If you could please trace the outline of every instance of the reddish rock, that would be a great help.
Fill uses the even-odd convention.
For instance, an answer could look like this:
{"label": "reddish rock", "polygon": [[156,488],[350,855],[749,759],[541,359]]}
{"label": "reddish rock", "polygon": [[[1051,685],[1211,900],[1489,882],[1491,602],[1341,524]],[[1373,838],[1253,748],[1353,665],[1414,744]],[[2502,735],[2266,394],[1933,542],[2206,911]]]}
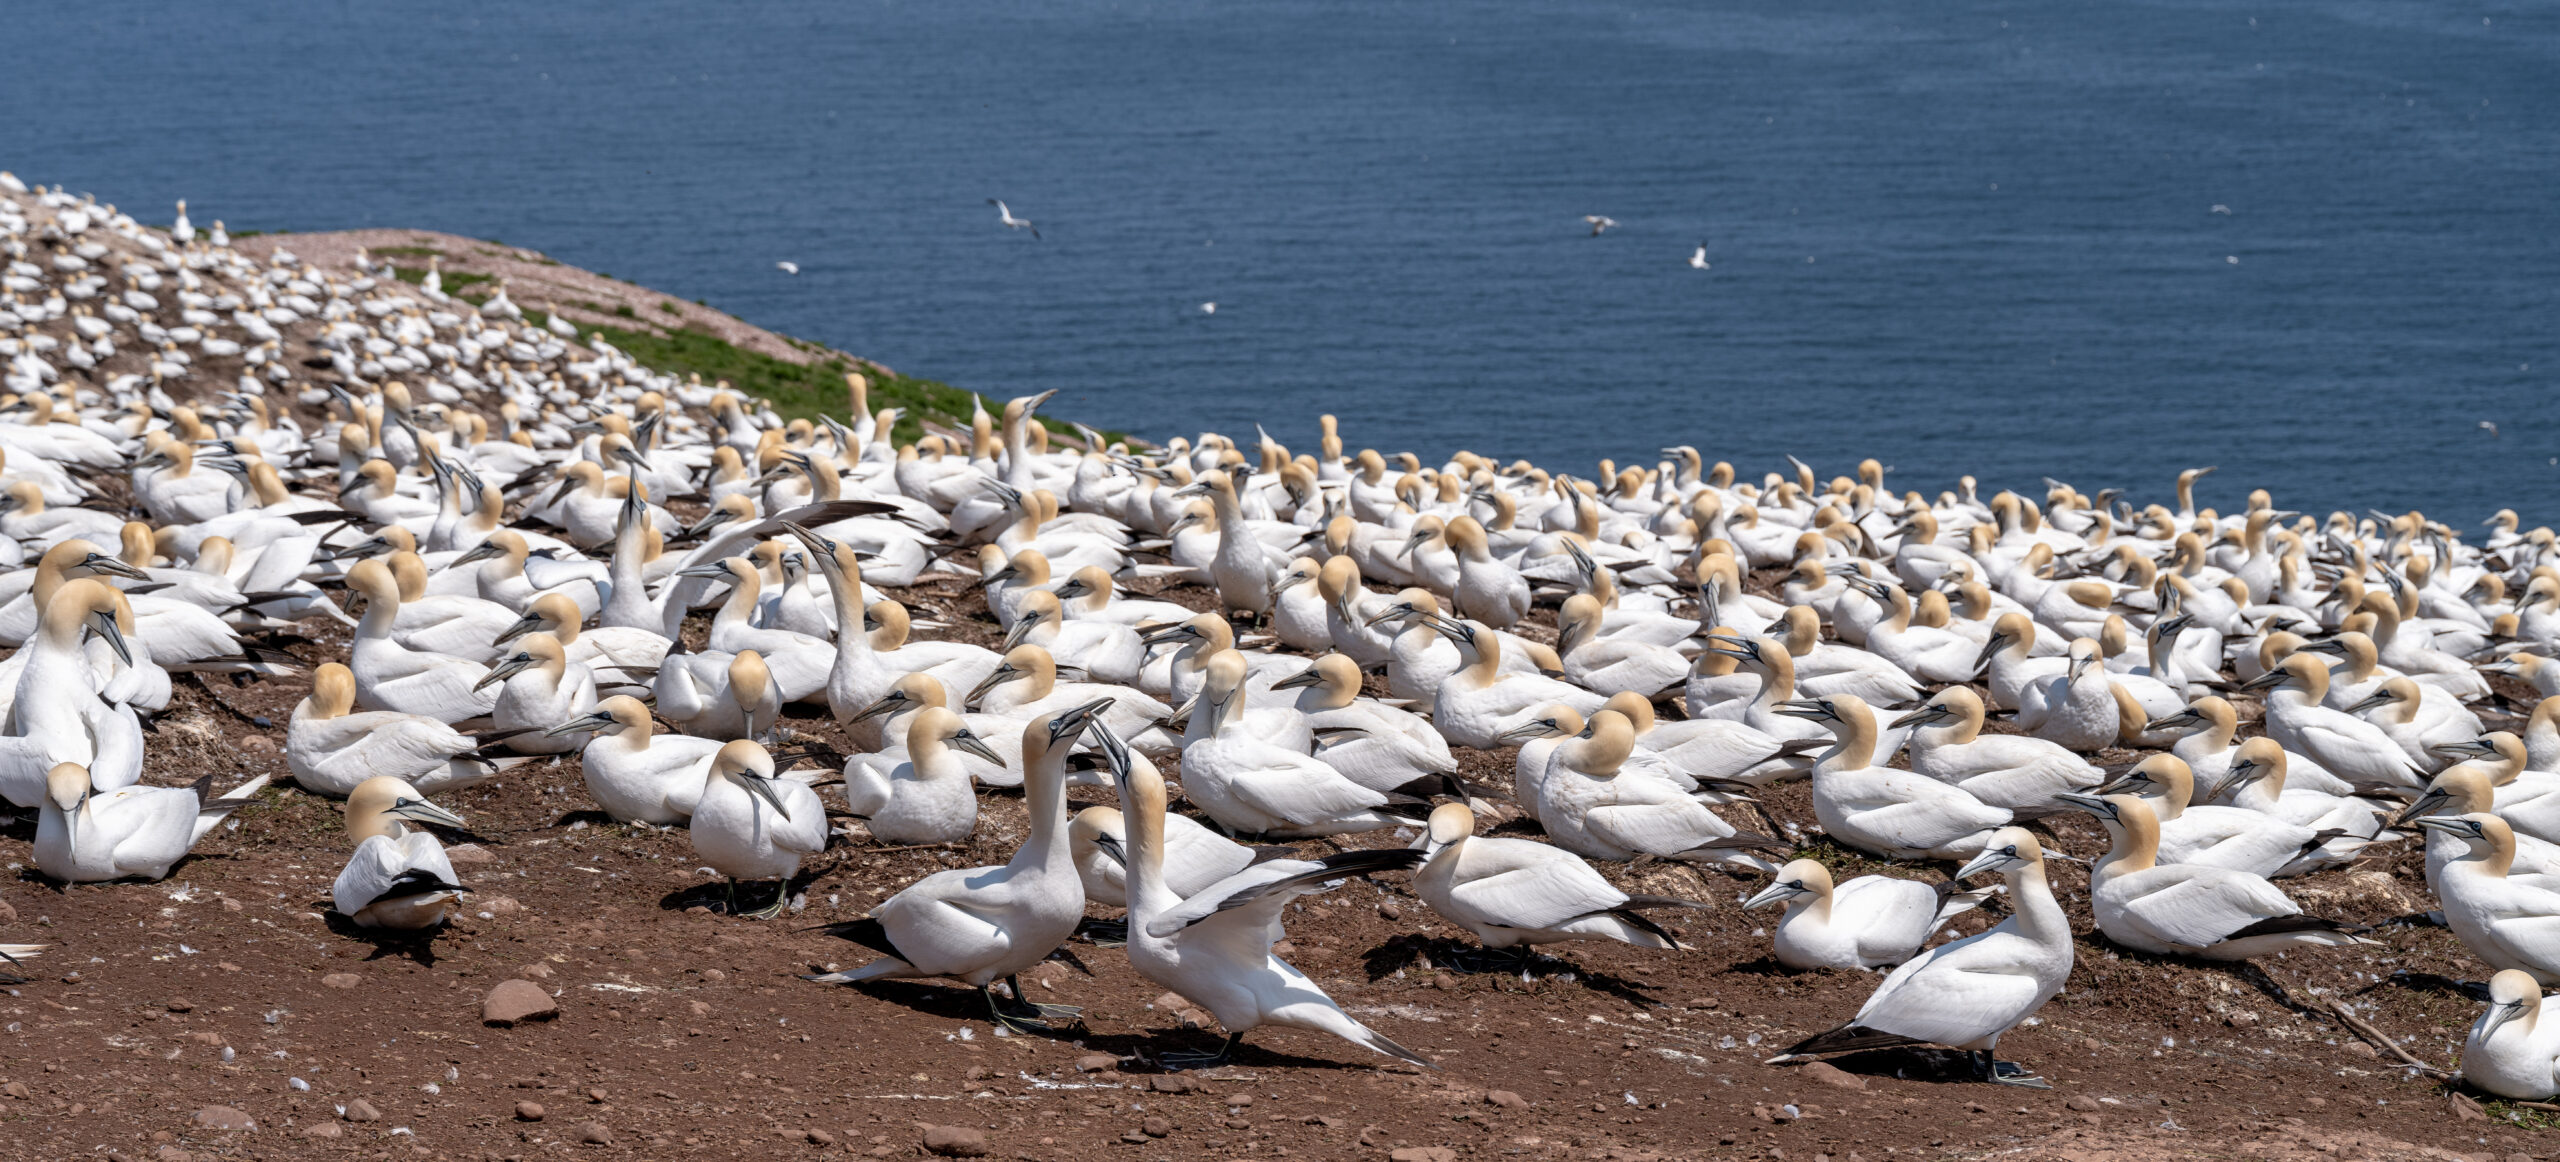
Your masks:
{"label": "reddish rock", "polygon": [[1862,1091],[1868,1087],[1865,1078],[1842,1070],[1826,1062],[1813,1062],[1798,1068],[1804,1078],[1830,1087]]}
{"label": "reddish rock", "polygon": [[1075,1058],[1073,1066],[1076,1071],[1088,1073],[1115,1069],[1118,1063],[1118,1058],[1108,1053],[1088,1053]]}
{"label": "reddish rock", "polygon": [[1456,1162],[1456,1152],[1451,1148],[1434,1146],[1412,1146],[1392,1150],[1389,1155],[1390,1162]]}
{"label": "reddish rock", "polygon": [[514,1108],[514,1115],[519,1120],[530,1122],[541,1122],[546,1115],[546,1110],[540,1103],[529,1101],[520,1101]]}
{"label": "reddish rock", "polygon": [[369,1101],[359,1098],[349,1103],[345,1108],[343,1116],[350,1122],[371,1122],[381,1120],[382,1115]]}
{"label": "reddish rock", "polygon": [[1153,1116],[1143,1120],[1140,1129],[1143,1134],[1151,1138],[1163,1138],[1170,1135],[1174,1128],[1170,1120],[1161,1116]]}
{"label": "reddish rock", "polygon": [[584,1144],[608,1146],[614,1143],[609,1130],[601,1122],[587,1121],[579,1124],[577,1128],[578,1140]]}
{"label": "reddish rock", "polygon": [[483,1021],[491,1026],[510,1027],[524,1021],[546,1019],[556,1016],[558,1010],[553,998],[539,986],[520,978],[501,982],[490,990],[483,1003]]}
{"label": "reddish rock", "polygon": [[321,977],[321,983],[326,987],[343,991],[352,991],[363,983],[363,977],[354,973],[333,973]]}
{"label": "reddish rock", "polygon": [[1530,1104],[1521,1095],[1513,1091],[1503,1090],[1491,1090],[1486,1095],[1486,1100],[1489,1104],[1506,1109],[1524,1109]]}
{"label": "reddish rock", "polygon": [[947,1157],[975,1158],[985,1156],[989,1150],[984,1133],[976,1128],[943,1125],[930,1127],[923,1131],[922,1146],[930,1153]]}
{"label": "reddish rock", "polygon": [[312,1139],[333,1140],[340,1138],[344,1133],[337,1123],[324,1121],[311,1124],[303,1128],[301,1132],[302,1136]]}
{"label": "reddish rock", "polygon": [[243,1111],[228,1106],[216,1105],[202,1108],[195,1113],[191,1119],[196,1126],[208,1129],[232,1131],[248,1131],[257,1129],[254,1119]]}

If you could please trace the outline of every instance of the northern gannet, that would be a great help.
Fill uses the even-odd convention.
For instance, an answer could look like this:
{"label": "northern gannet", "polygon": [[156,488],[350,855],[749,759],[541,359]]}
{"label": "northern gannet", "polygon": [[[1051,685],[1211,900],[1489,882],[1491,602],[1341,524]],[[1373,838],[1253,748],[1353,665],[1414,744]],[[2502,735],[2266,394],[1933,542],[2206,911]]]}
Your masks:
{"label": "northern gannet", "polygon": [[2098,930],[2120,946],[2159,955],[2180,954],[2215,960],[2243,960],[2297,948],[2347,946],[2362,942],[2335,921],[2309,915],[2264,877],[2247,871],[2203,865],[2158,863],[2159,822],[2147,801],[2132,795],[2099,796],[2071,793],[2065,799],[2097,816],[2113,840],[2109,852],[2092,867],[2091,905]]}
{"label": "northern gannet", "polygon": [[[385,776],[401,779],[426,793],[467,787],[488,780],[503,764],[482,753],[482,744],[440,720],[397,711],[355,711],[356,683],[347,666],[327,661],[314,671],[311,693],[296,706],[286,728],[285,758],[296,785],[316,794],[344,800],[366,781]],[[546,729],[560,720],[537,724]]]}
{"label": "northern gannet", "polygon": [[1930,936],[1947,921],[1980,905],[1995,889],[1959,890],[1953,881],[1932,884],[1882,875],[1860,876],[1835,885],[1828,869],[1812,859],[1796,859],[1779,870],[1770,885],[1744,902],[1746,910],[1781,904],[1785,909],[1773,935],[1774,953],[1781,963],[1797,969],[1846,968],[1868,970],[1902,964],[1920,953]]}
{"label": "northern gannet", "polygon": [[253,798],[268,780],[259,775],[220,798],[212,797],[209,777],[188,788],[128,786],[112,790],[93,789],[88,769],[65,761],[49,771],[32,851],[36,866],[45,876],[72,884],[127,879],[161,880],[203,835]]}
{"label": "northern gannet", "polygon": [[2541,1101],[2560,1093],[2560,1017],[2553,1014],[2554,1000],[2544,996],[2533,974],[2509,968],[2493,974],[2489,982],[2487,1004],[2468,1032],[2460,1061],[2461,1079],[2487,1092],[2514,1099]]}
{"label": "northern gannet", "polygon": [[772,755],[755,740],[742,739],[726,743],[714,756],[687,826],[695,852],[714,870],[728,878],[730,910],[736,910],[736,890],[739,879],[778,879],[774,902],[746,916],[767,919],[780,913],[790,894],[789,881],[804,857],[824,850],[829,834],[822,803],[807,783],[775,775]]}
{"label": "northern gannet", "polygon": [[463,818],[428,801],[417,787],[391,775],[378,775],[360,782],[347,797],[345,827],[357,846],[332,887],[333,907],[360,927],[414,930],[436,927],[446,919],[456,895],[465,891],[439,841],[416,823],[459,828],[465,826]]}
{"label": "northern gannet", "polygon": [[1632,896],[1614,887],[1585,861],[1555,846],[1525,839],[1474,836],[1475,817],[1464,803],[1448,803],[1432,811],[1424,840],[1425,860],[1413,877],[1413,892],[1443,918],[1475,935],[1489,949],[1518,948],[1519,966],[1525,972],[1536,945],[1576,940],[1613,940],[1643,948],[1677,950],[1682,947],[1673,934],[1641,913],[1652,907],[1706,908],[1698,902],[1663,896]]}

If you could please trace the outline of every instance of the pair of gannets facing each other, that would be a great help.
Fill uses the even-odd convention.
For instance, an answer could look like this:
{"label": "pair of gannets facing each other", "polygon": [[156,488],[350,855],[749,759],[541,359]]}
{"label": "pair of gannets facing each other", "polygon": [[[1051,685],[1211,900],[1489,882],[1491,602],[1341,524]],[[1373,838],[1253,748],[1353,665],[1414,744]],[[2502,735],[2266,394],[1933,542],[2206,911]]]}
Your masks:
{"label": "pair of gannets facing each other", "polygon": [[1811,770],[1811,803],[1827,834],[1842,843],[1873,854],[1902,859],[1958,859],[1978,854],[1995,830],[2012,822],[2012,811],[1985,802],[1961,787],[1920,774],[1875,765],[1877,728],[1872,711],[1854,695],[1786,702],[1781,712],[1828,727],[1836,738],[1833,747],[1818,757]]}
{"label": "pair of gannets facing each other", "polygon": [[2553,1010],[2560,1000],[2546,998],[2532,973],[2507,968],[2492,975],[2488,987],[2488,1004],[2470,1028],[2459,1062],[2462,1079],[2492,1094],[2529,1101],[2541,1101],[2560,1094],[2560,1017]]}
{"label": "pair of gannets facing each other", "polygon": [[1987,931],[1945,944],[1911,959],[1888,975],[1851,1022],[1793,1045],[1771,1063],[1803,1056],[1923,1043],[1943,1045],[1971,1052],[1981,1081],[2050,1089],[2049,1082],[1993,1055],[2000,1036],[2030,1016],[2061,991],[2074,962],[2071,923],[2049,888],[2037,837],[2022,828],[2005,827],[1994,834],[1981,852],[1958,872],[1956,880],[1995,870],[2005,876],[2014,913]]}
{"label": "pair of gannets facing each other", "polygon": [[2258,678],[2242,684],[2241,690],[2265,690],[2265,734],[2287,751],[2298,752],[2353,786],[2380,785],[2414,790],[2423,785],[2407,752],[2377,725],[2322,704],[2329,688],[2329,671],[2317,657],[2298,653],[2284,658]]}
{"label": "pair of gannets facing each other", "polygon": [[1636,734],[1630,718],[1614,709],[1601,709],[1588,719],[1578,735],[1561,740],[1547,756],[1545,773],[1530,786],[1532,810],[1556,845],[1585,858],[1622,862],[1648,857],[1735,864],[1765,872],[1775,867],[1763,854],[1786,846],[1768,837],[1740,831],[1672,780],[1631,762]]}
{"label": "pair of gannets facing each other", "polygon": [[1613,886],[1582,859],[1553,845],[1522,839],[1474,836],[1475,816],[1464,803],[1447,803],[1434,810],[1421,840],[1426,859],[1413,878],[1414,893],[1443,918],[1475,935],[1487,949],[1517,948],[1519,970],[1526,971],[1537,945],[1579,940],[1612,940],[1643,948],[1677,950],[1683,947],[1671,932],[1642,914],[1642,909],[1657,907],[1706,908],[1704,904],[1668,896],[1631,896]]}
{"label": "pair of gannets facing each other", "polygon": [[1276,859],[1255,864],[1186,898],[1172,891],[1165,874],[1166,789],[1160,776],[1131,762],[1126,747],[1106,725],[1097,724],[1093,734],[1117,783],[1128,839],[1128,960],[1141,975],[1205,1007],[1230,1036],[1216,1051],[1207,1054],[1163,1053],[1158,1059],[1172,1068],[1210,1067],[1223,1063],[1249,1031],[1265,1025],[1281,1025],[1332,1034],[1379,1053],[1435,1069],[1432,1060],[1402,1046],[1351,1017],[1304,974],[1272,953],[1282,911],[1296,898],[1353,876],[1415,867],[1424,853],[1412,848],[1348,850],[1316,860]]}
{"label": "pair of gannets facing each other", "polygon": [[[848,719],[844,725],[858,748],[873,748],[847,757],[848,783],[872,777],[849,773],[855,765],[866,766],[883,775],[910,761],[908,737],[917,715],[928,707],[949,710],[946,685],[927,673],[902,674],[884,696]],[[958,714],[975,738],[997,756],[990,760],[974,750],[957,749],[957,756],[974,782],[985,786],[1018,787],[1022,780],[1019,738],[1023,718],[980,713]]]}
{"label": "pair of gannets facing each other", "polygon": [[2132,794],[2151,806],[2160,828],[2159,862],[2170,864],[2190,864],[2228,868],[2271,878],[2303,874],[2346,862],[2375,840],[2373,836],[2349,834],[2338,828],[2315,829],[2259,809],[2193,803],[2193,775],[2182,760],[2171,754],[2150,755],[2121,777],[2098,790],[2100,794]]}
{"label": "pair of gannets facing each other", "polygon": [[1785,908],[1773,935],[1774,952],[1781,964],[1797,969],[1838,968],[1869,970],[1902,964],[1920,953],[1930,936],[1951,919],[1977,907],[1998,888],[1959,890],[1952,880],[1937,885],[1882,875],[1863,876],[1835,885],[1828,869],[1812,859],[1797,859],[1781,869],[1768,887],[1743,902],[1746,910],[1781,904]]}
{"label": "pair of gannets facing each other", "polygon": [[1296,691],[1294,707],[1313,732],[1342,732],[1321,751],[1323,759],[1350,780],[1375,789],[1394,790],[1419,780],[1455,774],[1459,767],[1446,741],[1426,719],[1361,695],[1362,673],[1350,656],[1329,652],[1317,657],[1305,670],[1272,683],[1274,692]]}
{"label": "pair of gannets facing each other", "polygon": [[[296,706],[286,728],[285,759],[297,786],[328,798],[347,799],[364,783],[378,777],[393,777],[429,794],[474,785],[521,760],[492,758],[481,742],[438,719],[389,710],[355,711],[356,685],[353,673],[343,664],[328,661],[314,671],[311,693]],[[545,729],[563,719],[554,717],[538,724]]]}
{"label": "pair of gannets facing each other", "polygon": [[488,715],[499,697],[498,691],[477,686],[489,671],[482,663],[457,656],[411,649],[397,640],[393,632],[401,604],[398,585],[388,567],[377,559],[359,560],[347,573],[347,587],[367,600],[367,608],[354,633],[348,661],[360,705],[412,714],[450,723]]}
{"label": "pair of gannets facing each other", "polygon": [[[2491,774],[2479,762],[2459,762],[2441,772],[2391,823],[2396,828],[2432,815],[2457,816],[2479,813],[2494,814],[2495,788]],[[2516,850],[2507,874],[2510,881],[2560,892],[2560,847],[2518,828],[2509,820]],[[2447,832],[2432,830],[2426,832],[2425,878],[2431,890],[2440,892],[2443,867],[2462,855],[2467,845]]]}
{"label": "pair of gannets facing each other", "polygon": [[2263,876],[2231,868],[2159,862],[2160,824],[2148,802],[2134,795],[2097,796],[2073,793],[2064,798],[2096,816],[2110,833],[2111,848],[2092,868],[2091,906],[2098,930],[2120,946],[2158,955],[2186,955],[2213,960],[2241,960],[2302,947],[2333,947],[2367,943],[2332,920],[2310,916]]}
{"label": "pair of gannets facing each other", "polygon": [[1966,686],[1952,686],[1939,693],[1918,709],[1900,716],[1891,725],[1915,727],[1908,739],[1911,770],[1962,789],[1985,804],[2015,812],[2044,812],[2057,808],[2056,795],[2095,787],[2104,779],[2103,771],[2057,743],[2020,735],[1982,735],[1985,711],[1979,696]]}
{"label": "pair of gannets facing each other", "polygon": [[88,768],[67,761],[50,769],[32,850],[36,867],[48,877],[68,883],[102,882],[128,878],[160,880],[205,834],[253,798],[268,780],[260,775],[218,798],[212,796],[209,776],[186,788],[127,786],[111,790],[94,789]]}
{"label": "pair of gannets facing each other", "polygon": [[377,775],[360,782],[347,797],[345,824],[357,847],[332,887],[333,907],[360,927],[406,930],[430,929],[445,921],[456,895],[466,892],[439,841],[419,824],[463,828],[463,818],[427,800],[419,788],[394,775]]}
{"label": "pair of gannets facing each other", "polygon": [[34,641],[20,651],[27,655],[0,738],[0,796],[21,807],[39,807],[47,800],[59,764],[76,763],[101,791],[127,787],[139,781],[144,745],[139,720],[130,706],[103,697],[83,640],[95,633],[131,674],[135,657],[119,624],[123,597],[102,581],[84,578],[65,582],[50,594]]}
{"label": "pair of gannets facing each other", "polygon": [[[1071,747],[1089,729],[1106,734],[1098,722],[1101,706],[1091,705],[1038,715],[1023,727],[1024,781],[1030,833],[1005,865],[947,870],[925,877],[878,905],[867,918],[829,926],[828,931],[883,953],[881,957],[856,969],[808,977],[824,983],[854,984],[888,978],[952,977],[977,988],[997,1023],[1022,1031],[1041,1031],[1036,1022],[1052,1017],[1075,1018],[1080,1009],[1029,1004],[1015,975],[1041,962],[1068,940],[1084,916],[1086,897],[1070,841],[1065,782]],[[1009,1012],[987,988],[1001,978],[1011,988],[1015,1007]],[[1161,875],[1160,831],[1148,851]],[[950,713],[933,707],[920,715],[919,722]]]}

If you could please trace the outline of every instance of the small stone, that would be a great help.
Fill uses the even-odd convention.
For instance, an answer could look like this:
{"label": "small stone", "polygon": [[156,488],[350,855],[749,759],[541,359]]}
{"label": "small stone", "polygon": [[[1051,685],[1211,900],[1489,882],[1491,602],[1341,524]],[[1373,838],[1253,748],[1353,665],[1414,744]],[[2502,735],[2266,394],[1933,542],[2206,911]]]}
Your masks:
{"label": "small stone", "polygon": [[2065,1107],[2073,1111],[2086,1112],[2097,1112],[2100,1108],[2100,1104],[2094,1098],[2084,1095],[2076,1095],[2064,1101]]}
{"label": "small stone", "polygon": [[1383,919],[1391,921],[1401,920],[1401,909],[1394,903],[1389,901],[1380,903],[1377,907],[1377,913]]}
{"label": "small stone", "polygon": [[1809,1080],[1835,1088],[1863,1091],[1867,1088],[1866,1078],[1850,1073],[1826,1062],[1818,1061],[1799,1067],[1799,1074]]}
{"label": "small stone", "polygon": [[495,862],[495,857],[483,847],[475,843],[466,843],[445,848],[445,854],[449,862],[457,865],[486,864]]}
{"label": "small stone", "polygon": [[18,917],[16,909],[5,901],[0,901],[0,922],[15,921]]}
{"label": "small stone", "polygon": [[579,1123],[577,1130],[578,1140],[584,1144],[610,1146],[613,1140],[609,1130],[602,1123],[591,1121]]}
{"label": "small stone", "polygon": [[[244,905],[236,898],[224,897],[221,901],[221,905],[224,911],[231,913],[238,913],[244,910]],[[5,907],[5,904],[0,904],[0,907]]]}
{"label": "small stone", "polygon": [[1169,1119],[1161,1116],[1151,1116],[1142,1121],[1140,1129],[1143,1134],[1151,1138],[1163,1138],[1170,1135],[1174,1128]]}
{"label": "small stone", "polygon": [[984,1133],[979,1129],[960,1126],[941,1125],[927,1128],[923,1131],[922,1145],[929,1153],[949,1157],[981,1157],[987,1154],[988,1148]]}
{"label": "small stone", "polygon": [[1088,1073],[1115,1069],[1118,1063],[1118,1058],[1108,1053],[1089,1053],[1077,1057],[1073,1063],[1073,1067],[1077,1072]]}
{"label": "small stone", "polygon": [[1191,1079],[1180,1074],[1165,1074],[1152,1077],[1149,1081],[1149,1088],[1156,1092],[1172,1094],[1190,1093],[1195,1086]]}
{"label": "small stone", "polygon": [[194,1162],[194,1156],[189,1152],[173,1145],[161,1145],[155,1153],[155,1158],[160,1162]]}
{"label": "small stone", "polygon": [[545,963],[538,961],[521,966],[516,974],[519,978],[538,981],[551,979],[555,975],[553,970]]}
{"label": "small stone", "polygon": [[337,1123],[326,1121],[314,1123],[301,1129],[302,1136],[313,1139],[334,1140],[343,1136],[343,1132]]}
{"label": "small stone", "polygon": [[592,1103],[601,1104],[609,1101],[609,1095],[607,1090],[601,1087],[591,1087],[586,1091],[589,1099]]}
{"label": "small stone", "polygon": [[191,1002],[183,999],[174,999],[164,1003],[164,1007],[168,1012],[181,1014],[191,1012],[193,1007]]}
{"label": "small stone", "polygon": [[31,1096],[30,1091],[22,1082],[11,1081],[0,1085],[0,1095],[17,1100],[29,1100]]}
{"label": "small stone", "polygon": [[1159,1011],[1172,1012],[1191,1007],[1189,1002],[1178,994],[1169,991],[1159,995],[1151,1003],[1151,1007]]}
{"label": "small stone", "polygon": [[351,991],[363,984],[363,976],[353,973],[333,973],[321,977],[321,983],[326,987],[343,991]]}
{"label": "small stone", "polygon": [[806,1132],[805,1138],[811,1144],[823,1147],[833,1145],[836,1138],[830,1133],[822,1129],[811,1129]]}
{"label": "small stone", "polygon": [[1394,1149],[1389,1153],[1390,1162],[1456,1162],[1457,1155],[1452,1148],[1433,1146],[1412,1146]]}
{"label": "small stone", "polygon": [[2486,1121],[2486,1115],[2479,1102],[2463,1094],[2456,1092],[2447,1095],[2447,1111],[2456,1117],[2457,1122]]}
{"label": "small stone", "polygon": [[697,1017],[708,1016],[712,1011],[712,1006],[705,1002],[698,1000],[689,1001],[689,1008],[692,1014]]}
{"label": "small stone", "polygon": [[382,1115],[372,1104],[360,1098],[348,1103],[343,1114],[346,1120],[353,1122],[372,1122],[381,1120]]}
{"label": "small stone", "polygon": [[1458,981],[1448,973],[1443,972],[1435,974],[1432,980],[1433,987],[1441,991],[1454,991],[1458,986]]}
{"label": "small stone", "polygon": [[2095,1038],[2084,1038],[2082,1042],[2082,1047],[2091,1052],[2097,1052],[2103,1048],[2102,1042]]}
{"label": "small stone", "polygon": [[2370,1045],[2360,1040],[2346,1042],[2342,1048],[2351,1055],[2372,1060],[2378,1056],[2377,1051]]}
{"label": "small stone", "polygon": [[2243,1011],[2231,1014],[2226,1018],[2226,1022],[2231,1028],[2248,1029],[2258,1026],[2260,1019],[2256,1013]]}
{"label": "small stone", "polygon": [[514,1106],[514,1115],[519,1120],[530,1122],[541,1122],[546,1115],[546,1110],[540,1103],[529,1101],[521,1101]]}
{"label": "small stone", "polygon": [[968,1080],[975,1081],[989,1077],[992,1073],[985,1065],[974,1064],[969,1067],[966,1075]]}
{"label": "small stone", "polygon": [[521,979],[502,981],[490,990],[483,1003],[483,1020],[485,1024],[503,1027],[511,1027],[523,1021],[546,1019],[556,1016],[558,1010],[553,998],[537,985]]}
{"label": "small stone", "polygon": [[519,911],[521,906],[511,896],[494,896],[478,899],[480,909],[496,915],[509,915]]}
{"label": "small stone", "polygon": [[700,974],[700,979],[707,983],[717,984],[726,980],[727,974],[722,970],[714,968],[703,970]]}
{"label": "small stone", "polygon": [[195,1125],[208,1129],[232,1131],[247,1131],[256,1129],[256,1123],[251,1116],[240,1110],[229,1106],[215,1105],[198,1109],[191,1119]]}
{"label": "small stone", "polygon": [[1516,1092],[1507,1090],[1491,1090],[1485,1096],[1487,1103],[1504,1109],[1524,1109],[1529,1105],[1528,1101]]}
{"label": "small stone", "polygon": [[1237,1093],[1224,1099],[1226,1105],[1232,1108],[1243,1108],[1252,1106],[1255,1100],[1253,1095],[1249,1093]]}

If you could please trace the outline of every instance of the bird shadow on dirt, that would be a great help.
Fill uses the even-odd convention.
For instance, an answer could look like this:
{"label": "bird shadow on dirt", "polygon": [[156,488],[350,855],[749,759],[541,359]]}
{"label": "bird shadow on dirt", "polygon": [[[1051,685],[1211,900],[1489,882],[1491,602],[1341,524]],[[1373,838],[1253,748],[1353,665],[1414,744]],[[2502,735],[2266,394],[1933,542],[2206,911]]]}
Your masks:
{"label": "bird shadow on dirt", "polygon": [[[1372,984],[1411,966],[1475,975],[1521,975],[1524,967],[1512,951],[1495,951],[1458,941],[1408,934],[1383,943],[1362,954],[1363,969]],[[1572,981],[1640,1007],[1659,1007],[1664,1003],[1643,990],[1652,987],[1646,983],[1591,970],[1569,961],[1538,953],[1526,964],[1526,974],[1532,978],[1569,975]]]}
{"label": "bird shadow on dirt", "polygon": [[425,968],[433,968],[438,961],[433,944],[443,930],[442,926],[418,931],[395,931],[365,928],[337,911],[326,901],[313,905],[331,934],[345,939],[371,945],[373,950],[362,959],[369,962],[395,957],[407,959]]}

